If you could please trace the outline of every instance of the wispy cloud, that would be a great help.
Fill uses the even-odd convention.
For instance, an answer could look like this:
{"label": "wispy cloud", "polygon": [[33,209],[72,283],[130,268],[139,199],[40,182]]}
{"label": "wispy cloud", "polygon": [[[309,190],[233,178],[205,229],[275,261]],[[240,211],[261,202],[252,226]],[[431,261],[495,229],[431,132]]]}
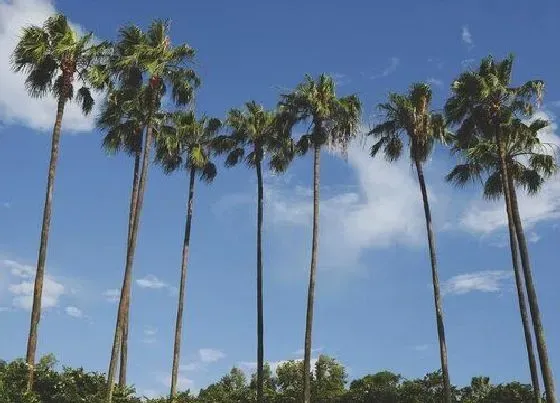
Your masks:
{"label": "wispy cloud", "polygon": [[73,306],[67,306],[65,309],[66,314],[72,317],[77,318],[81,318],[83,317],[83,313],[82,310],[77,307]]}
{"label": "wispy cloud", "polygon": [[103,295],[107,302],[114,303],[118,302],[120,297],[120,291],[117,287],[117,289],[107,289],[103,294]]}
{"label": "wispy cloud", "polygon": [[2,208],[3,207],[7,209],[11,208],[12,206],[13,205],[9,202],[5,202],[2,204]]}
{"label": "wispy cloud", "polygon": [[442,291],[444,295],[463,295],[472,292],[496,293],[501,291],[512,276],[511,271],[479,271],[455,276],[447,280],[442,283]]}
{"label": "wispy cloud", "polygon": [[474,42],[469,27],[465,24],[462,28],[461,35],[462,40],[468,47],[470,49],[474,46]]}
{"label": "wispy cloud", "polygon": [[418,352],[424,352],[430,349],[431,345],[429,344],[419,344],[421,345],[417,345],[413,346],[413,350],[417,351]]}
{"label": "wispy cloud", "polygon": [[154,275],[150,274],[148,275],[147,275],[143,278],[136,280],[137,285],[142,288],[156,289],[160,289],[168,287],[169,286]]}
{"label": "wispy cloud", "polygon": [[200,360],[203,363],[211,363],[216,362],[226,357],[225,353],[217,349],[209,348],[202,348],[198,351]]}
{"label": "wispy cloud", "polygon": [[[0,263],[0,267],[8,271],[11,275],[11,282],[8,287],[8,291],[12,294],[12,304],[14,307],[26,310],[31,310],[33,299],[35,268],[32,266],[23,264],[13,260],[3,259]],[[47,309],[58,306],[60,297],[67,293],[65,286],[47,273],[44,278],[42,301],[42,309]]]}
{"label": "wispy cloud", "polygon": [[144,337],[142,340],[143,343],[148,344],[152,344],[156,342],[156,337],[158,330],[157,328],[150,326],[146,326],[143,331],[143,335]]}
{"label": "wispy cloud", "polygon": [[386,77],[396,71],[400,63],[400,59],[397,57],[391,57],[389,60],[389,64],[384,70],[377,74],[370,76],[370,79],[377,79]]}
{"label": "wispy cloud", "polygon": [[341,87],[350,83],[351,79],[345,74],[341,73],[336,73],[336,72],[330,74],[334,81],[337,86]]}

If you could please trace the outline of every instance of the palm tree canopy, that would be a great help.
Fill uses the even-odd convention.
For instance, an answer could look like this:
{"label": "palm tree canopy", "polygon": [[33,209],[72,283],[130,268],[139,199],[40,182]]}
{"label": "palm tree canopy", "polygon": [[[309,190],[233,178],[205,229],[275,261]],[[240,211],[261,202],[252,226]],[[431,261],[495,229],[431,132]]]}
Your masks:
{"label": "palm tree canopy", "polygon": [[171,86],[171,99],[178,105],[185,105],[192,100],[193,90],[200,85],[200,80],[193,70],[188,66],[192,63],[195,53],[194,49],[186,44],[172,46],[169,35],[169,22],[161,20],[154,20],[145,33],[135,25],[124,26],[119,32],[119,42],[115,45],[113,58],[110,63],[109,69],[116,77],[121,85],[136,87],[142,82],[148,81],[150,87],[157,91],[159,99],[165,94],[168,86]]}
{"label": "palm tree canopy", "polygon": [[[503,126],[507,166],[515,185],[524,188],[530,195],[538,192],[546,178],[554,174],[557,170],[554,151],[551,145],[542,143],[538,137],[538,131],[548,126],[548,121],[537,119],[530,123],[525,123],[518,119],[514,119],[509,126]],[[494,140],[475,136],[467,147],[459,139],[452,148],[452,152],[461,154],[463,161],[459,164],[446,176],[446,180],[458,186],[464,186],[470,182],[484,182],[483,193],[485,198],[496,199],[502,196],[503,192],[502,180],[500,172],[500,161],[498,147]]]}
{"label": "palm tree canopy", "polygon": [[[107,56],[109,45],[105,42],[95,44],[91,33],[81,36],[70,26],[66,17],[60,14],[55,14],[47,19],[42,26],[31,25],[23,29],[23,33],[12,55],[12,67],[14,71],[26,74],[25,84],[30,96],[40,98],[50,92],[55,96],[66,101],[75,98],[86,114],[93,110],[94,100],[88,86],[91,82],[90,77],[90,71],[93,65]],[[73,81],[76,75],[82,85],[74,95]]]}
{"label": "palm tree canopy", "polygon": [[193,111],[177,111],[169,115],[161,127],[161,131],[157,138],[156,151],[156,161],[161,164],[167,174],[181,168],[198,171],[202,180],[206,182],[211,182],[217,174],[217,166],[210,160],[213,152],[213,145],[218,132],[223,124],[219,119],[205,116],[197,119]]}
{"label": "palm tree canopy", "polygon": [[473,136],[479,135],[489,137],[493,137],[497,128],[508,123],[514,118],[531,117],[534,112],[534,105],[540,102],[544,89],[544,82],[540,80],[530,80],[520,86],[512,86],[511,82],[512,68],[514,59],[512,55],[503,60],[497,62],[490,56],[482,60],[478,71],[469,71],[462,73],[451,85],[452,95],[445,104],[445,113],[447,121],[451,124],[458,126],[456,133],[457,140],[467,144]]}
{"label": "palm tree canopy", "polygon": [[293,158],[293,147],[292,140],[277,111],[266,110],[263,106],[258,104],[254,101],[250,101],[245,104],[245,109],[230,109],[226,122],[231,130],[230,135],[217,137],[216,146],[217,153],[228,153],[225,162],[226,166],[234,166],[244,161],[249,167],[254,168],[258,162],[262,162],[268,153],[269,157],[269,167],[276,172],[284,172]]}
{"label": "palm tree canopy", "polygon": [[281,95],[279,106],[282,118],[286,126],[290,127],[303,122],[311,122],[308,130],[301,138],[296,145],[297,151],[301,154],[305,154],[310,146],[320,146],[325,145],[341,151],[344,155],[350,142],[357,133],[359,127],[361,115],[361,102],[356,95],[338,98],[336,97],[334,79],[322,73],[316,80],[306,74],[304,81],[298,85],[293,92]]}
{"label": "palm tree canopy", "polygon": [[369,131],[368,135],[374,136],[377,140],[371,147],[371,155],[375,156],[383,148],[384,155],[390,161],[397,160],[401,155],[404,148],[403,135],[408,138],[409,151],[411,160],[421,162],[425,162],[433,149],[435,139],[444,142],[448,135],[445,128],[444,118],[439,114],[432,113],[429,109],[432,97],[432,92],[429,86],[423,83],[414,83],[406,95],[390,93],[388,102],[382,103],[377,106],[383,114],[385,120]]}

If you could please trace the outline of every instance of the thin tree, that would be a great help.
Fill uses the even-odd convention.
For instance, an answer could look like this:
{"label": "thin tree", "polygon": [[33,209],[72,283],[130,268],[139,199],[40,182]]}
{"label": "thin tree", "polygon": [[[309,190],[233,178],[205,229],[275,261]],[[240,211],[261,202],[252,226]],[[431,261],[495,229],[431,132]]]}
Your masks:
{"label": "thin tree", "polygon": [[[41,98],[49,94],[54,96],[58,101],[53,131],[49,166],[38,257],[34,286],[32,310],[26,355],[26,360],[29,372],[27,386],[29,391],[32,387],[37,341],[38,326],[41,315],[41,302],[50,225],[54,184],[58,158],[63,115],[66,104],[73,99],[79,103],[84,114],[89,114],[93,108],[94,100],[88,85],[91,66],[104,56],[107,49],[107,43],[94,44],[91,32],[81,36],[70,26],[65,16],[57,14],[48,18],[42,26],[33,25],[25,27],[12,55],[12,67],[15,72],[23,72],[26,76],[25,84],[30,97]],[[81,87],[74,93],[74,86],[77,80]]]}
{"label": "thin tree", "polygon": [[[508,127],[503,127],[504,132],[507,168],[509,175],[509,188],[515,201],[512,205],[515,214],[519,214],[516,196],[516,188],[521,187],[530,194],[536,194],[540,189],[546,178],[552,175],[557,169],[553,154],[549,146],[540,142],[538,135],[538,131],[548,126],[548,122],[540,119],[535,120],[528,125],[515,118]],[[500,160],[498,147],[494,141],[481,137],[469,138],[465,139],[457,137],[452,150],[459,155],[462,161],[447,175],[446,179],[459,186],[464,186],[469,183],[483,183],[483,195],[486,199],[495,200],[503,196],[504,192],[504,185],[502,181]],[[537,366],[533,346],[530,321],[524,289],[524,281],[519,262],[518,245],[514,228],[510,233],[510,241],[518,299],[523,327],[524,331],[535,402],[540,402],[541,396]]]}
{"label": "thin tree", "polygon": [[304,351],[304,364],[303,403],[309,403],[311,398],[311,359],[313,315],[319,234],[319,201],[320,179],[320,156],[322,147],[326,146],[339,150],[345,155],[350,142],[358,132],[361,114],[361,104],[359,98],[355,95],[340,98],[336,96],[334,79],[322,73],[316,80],[306,74],[304,81],[297,86],[293,92],[281,95],[279,106],[284,120],[291,126],[304,122],[309,124],[309,128],[296,144],[296,149],[299,154],[306,154],[308,150],[313,149],[313,209],[312,242],[310,272],[307,299]]}
{"label": "thin tree", "polygon": [[221,120],[214,118],[202,117],[198,120],[192,111],[187,112],[179,111],[170,115],[168,121],[162,126],[161,131],[156,143],[156,160],[163,168],[165,173],[169,174],[178,170],[187,170],[189,179],[188,192],[188,199],[186,207],[186,217],[182,255],[178,305],[176,318],[170,396],[171,403],[177,400],[177,379],[180,360],[183,315],[188,262],[193,212],[195,180],[197,173],[203,182],[211,183],[217,174],[217,167],[211,160],[213,142],[221,126]]}
{"label": "thin tree", "polygon": [[510,233],[510,237],[517,239],[529,305],[535,336],[540,366],[545,388],[547,402],[551,403],[556,402],[555,388],[537,296],[532,276],[527,245],[521,222],[514,213],[509,174],[507,167],[505,130],[515,118],[526,118],[533,115],[534,105],[540,101],[544,87],[544,82],[540,80],[532,80],[516,87],[511,85],[511,77],[513,62],[513,55],[497,63],[491,56],[483,59],[478,70],[463,73],[452,83],[452,97],[447,101],[445,109],[448,121],[458,126],[457,135],[464,139],[480,136],[494,141],[497,147],[500,160],[500,174],[503,179],[504,196]]}
{"label": "thin tree", "polygon": [[[126,87],[111,90],[103,106],[96,125],[106,133],[102,145],[108,154],[115,154],[123,150],[129,155],[134,157],[133,174],[128,220],[127,253],[129,248],[136,209],[136,202],[138,194],[139,178],[142,148],[142,142],[146,119],[144,99],[139,88]],[[120,347],[120,356],[119,387],[124,388],[126,384],[126,376],[128,320],[128,315],[123,326],[123,334]]]}
{"label": "thin tree", "polygon": [[263,169],[262,165],[267,153],[270,155],[269,166],[274,172],[283,172],[287,167],[292,157],[291,138],[284,129],[275,111],[268,111],[254,101],[246,102],[245,110],[233,109],[228,112],[227,124],[231,129],[231,135],[221,137],[217,142],[222,153],[227,151],[226,166],[234,166],[243,161],[248,167],[255,169],[257,180],[257,233],[256,240],[257,244],[256,253],[257,279],[257,374],[256,380],[257,398],[258,403],[264,402],[264,385],[265,381],[264,364],[264,309],[263,286],[262,235],[264,208],[264,192]]}
{"label": "thin tree", "polygon": [[139,223],[148,171],[154,132],[161,122],[161,100],[169,87],[171,91],[171,99],[178,105],[185,105],[191,101],[193,89],[198,85],[198,80],[194,72],[187,67],[194,55],[194,50],[186,44],[172,46],[168,35],[169,25],[166,21],[156,20],[150,26],[146,32],[135,26],[127,26],[121,29],[119,41],[116,46],[116,54],[110,64],[109,69],[111,75],[121,86],[132,87],[128,82],[130,80],[134,83],[142,83],[137,96],[142,98],[146,108],[146,122],[142,150],[142,159],[137,196],[131,234],[127,243],[127,253],[125,270],[118,309],[115,332],[111,353],[107,381],[107,399],[109,403],[112,399],[113,384],[118,352],[124,335],[129,334],[125,327],[128,323],[128,318],[132,277],[132,269]]}
{"label": "thin tree", "polygon": [[382,148],[388,162],[394,162],[401,157],[405,141],[408,143],[409,156],[416,170],[422,198],[425,216],[429,252],[431,267],[437,330],[438,335],[445,402],[450,403],[452,398],[452,394],[448,368],[447,349],[444,326],[443,307],[437,264],[437,257],[432,219],[424,173],[423,166],[433,150],[435,141],[445,139],[446,135],[444,120],[441,115],[433,113],[430,109],[432,97],[432,92],[429,86],[423,83],[415,83],[410,88],[407,94],[403,95],[393,93],[389,94],[389,101],[378,106],[384,117],[384,121],[373,128],[368,134],[378,139],[371,148],[371,156],[375,157]]}

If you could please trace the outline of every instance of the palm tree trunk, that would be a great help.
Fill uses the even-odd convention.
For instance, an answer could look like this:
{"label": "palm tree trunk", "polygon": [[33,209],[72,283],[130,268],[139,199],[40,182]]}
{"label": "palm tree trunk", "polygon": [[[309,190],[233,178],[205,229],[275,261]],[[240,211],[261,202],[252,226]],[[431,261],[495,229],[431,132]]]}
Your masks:
{"label": "palm tree trunk", "polygon": [[149,166],[150,150],[153,134],[153,129],[151,125],[147,127],[143,150],[142,165],[139,181],[138,192],[136,203],[136,212],[134,216],[132,230],[128,245],[125,270],[119,303],[115,332],[108,373],[107,384],[107,401],[111,403],[112,399],[113,386],[113,382],[116,369],[118,351],[121,342],[123,330],[123,323],[126,316],[126,310],[129,305],[130,291],[132,279],[132,268],[138,230],[139,218],[141,213],[145,188]]}
{"label": "palm tree trunk", "polygon": [[180,284],[178,305],[177,309],[175,333],[172,370],[171,379],[171,384],[170,399],[172,403],[175,402],[177,390],[177,381],[180,358],[181,340],[184,300],[187,276],[187,270],[190,242],[191,227],[193,210],[194,194],[195,176],[196,172],[195,168],[191,168],[190,173],[189,186],[189,190],[183,247],[182,254],[182,260]]}
{"label": "palm tree trunk", "polygon": [[436,314],[437,331],[438,335],[440,350],[440,355],[442,370],[444,394],[444,402],[451,403],[452,399],[451,387],[448,369],[447,349],[444,326],[442,302],[437,267],[437,262],[435,242],[431,215],[422,164],[416,159],[415,164],[422,196],[426,223],[429,251],[431,263],[434,299]]}
{"label": "palm tree trunk", "polygon": [[[119,380],[118,384],[123,389],[126,385],[127,357],[128,347],[129,314],[129,306],[125,306],[126,316],[123,325],[123,329],[120,350],[120,359]],[[138,185],[140,162],[140,151],[135,154],[133,177],[133,181],[130,204],[129,211],[128,239],[127,242],[127,255],[129,247],[134,219],[136,212],[136,203],[138,191]]]}
{"label": "palm tree trunk", "polygon": [[304,353],[304,382],[303,387],[304,403],[311,403],[311,360],[313,315],[315,282],[318,250],[319,225],[320,169],[320,146],[315,144],[314,149],[313,194],[313,216],[312,239],[311,262],[307,301]]}
{"label": "palm tree trunk", "polygon": [[503,166],[506,169],[505,174],[509,188],[507,193],[511,198],[511,207],[517,238],[519,245],[519,249],[529,304],[534,330],[541,371],[545,388],[547,402],[550,403],[556,402],[556,397],[554,381],[552,370],[549,360],[545,336],[538,303],[538,298],[533,280],[527,244],[523,229],[518,206],[516,191],[511,176],[507,174],[507,167],[505,164],[505,159],[502,159]]}
{"label": "palm tree trunk", "polygon": [[260,155],[260,150],[255,150],[257,157],[256,165],[257,181],[257,192],[258,196],[257,205],[257,403],[264,403],[264,317],[263,294],[263,274],[262,251],[262,237],[263,215],[263,205],[264,195],[262,169]]}
{"label": "palm tree trunk", "polygon": [[28,371],[27,390],[30,391],[33,385],[34,367],[37,343],[38,326],[40,321],[41,311],[42,294],[45,270],[45,266],[50,226],[54,182],[59,152],[59,148],[61,132],[61,128],[66,98],[62,96],[58,98],[58,106],[53,131],[47,185],[44,205],[42,226],[40,238],[40,246],[34,283],[34,288],[32,309],[26,355],[26,360]]}
{"label": "palm tree trunk", "polygon": [[[521,271],[519,259],[518,244],[513,221],[508,219],[508,225],[510,244],[511,255],[515,278],[518,299],[519,307],[524,333],[530,371],[533,389],[534,399],[536,403],[540,403],[540,389],[538,373],[536,364],[536,360],[534,352],[530,324],[530,319],[526,304],[526,299],[524,289],[524,282]],[[502,185],[504,193],[507,191],[503,183]]]}

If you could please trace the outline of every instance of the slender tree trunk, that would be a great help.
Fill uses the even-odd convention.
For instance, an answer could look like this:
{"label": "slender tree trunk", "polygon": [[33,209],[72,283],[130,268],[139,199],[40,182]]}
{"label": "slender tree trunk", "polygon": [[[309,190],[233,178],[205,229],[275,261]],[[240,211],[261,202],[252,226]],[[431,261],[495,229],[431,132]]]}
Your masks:
{"label": "slender tree trunk", "polygon": [[[519,307],[524,333],[531,378],[533,387],[534,401],[538,403],[540,402],[540,391],[539,380],[531,333],[529,313],[527,309],[526,300],[524,289],[524,281],[522,275],[520,266],[517,240],[513,221],[508,219],[508,225],[510,245],[512,263],[514,272],[518,299]],[[504,194],[507,193],[503,182],[502,183]]]}
{"label": "slender tree trunk", "polygon": [[115,332],[108,373],[107,384],[107,402],[112,402],[113,383],[116,369],[119,347],[122,339],[123,328],[123,324],[126,314],[126,308],[129,304],[131,281],[132,283],[132,268],[138,230],[139,218],[141,213],[145,188],[149,166],[150,152],[153,134],[153,129],[151,125],[147,127],[143,150],[142,165],[139,181],[138,192],[136,203],[136,212],[134,216],[132,230],[130,239],[128,243],[128,250],[124,276],[119,303]]}
{"label": "slender tree trunk", "polygon": [[189,182],[189,192],[187,206],[184,240],[182,252],[182,259],[178,306],[177,309],[175,333],[172,370],[171,379],[171,384],[170,399],[172,403],[175,402],[177,390],[177,379],[180,360],[181,339],[185,292],[187,277],[187,272],[192,218],[193,211],[195,176],[196,172],[195,168],[191,168]]}
{"label": "slender tree trunk", "polygon": [[[129,304],[125,307],[126,315],[123,325],[122,338],[120,348],[120,359],[119,380],[118,384],[123,389],[126,385],[127,357],[128,349],[129,312]],[[136,205],[138,190],[138,184],[140,164],[140,151],[138,151],[135,156],[134,163],[133,180],[129,212],[128,238],[127,241],[127,255],[131,238],[134,219],[136,212]]]}
{"label": "slender tree trunk", "polygon": [[264,317],[263,294],[263,274],[262,249],[263,206],[264,194],[261,160],[260,155],[261,150],[255,150],[257,157],[256,163],[257,183],[257,271],[257,403],[264,403]]}
{"label": "slender tree trunk", "polygon": [[[549,361],[548,353],[545,336],[538,303],[538,298],[533,280],[527,244],[523,229],[518,206],[516,191],[511,177],[507,172],[507,166],[505,163],[505,158],[501,158],[502,170],[505,166],[505,175],[509,189],[505,189],[511,198],[511,209],[517,237],[525,281],[525,283],[534,330],[541,371],[545,388],[547,402],[552,403],[556,402],[556,397],[554,379]],[[499,150],[503,152],[503,144]]]}
{"label": "slender tree trunk", "polygon": [[437,330],[439,342],[444,392],[444,398],[446,403],[451,403],[452,399],[451,387],[448,369],[447,349],[446,342],[443,315],[442,301],[437,266],[436,248],[431,215],[422,164],[417,159],[415,163],[420,187],[422,195],[426,224],[429,250],[432,272],[432,276],[436,316]]}
{"label": "slender tree trunk", "polygon": [[307,303],[304,354],[304,372],[303,395],[304,403],[311,403],[311,360],[312,338],[313,311],[314,305],[314,293],[317,262],[318,248],[319,227],[320,169],[320,146],[314,145],[313,186],[313,216],[312,239],[311,261]]}
{"label": "slender tree trunk", "polygon": [[65,104],[65,97],[59,97],[57,111],[53,131],[46,192],[45,197],[39,252],[34,283],[33,303],[32,308],[26,355],[26,360],[28,371],[27,390],[30,391],[33,385],[34,367],[37,343],[38,326],[40,321],[43,284],[44,280],[46,256],[47,250],[51,217],[52,203],[55,176],[59,152],[59,148],[62,122]]}

